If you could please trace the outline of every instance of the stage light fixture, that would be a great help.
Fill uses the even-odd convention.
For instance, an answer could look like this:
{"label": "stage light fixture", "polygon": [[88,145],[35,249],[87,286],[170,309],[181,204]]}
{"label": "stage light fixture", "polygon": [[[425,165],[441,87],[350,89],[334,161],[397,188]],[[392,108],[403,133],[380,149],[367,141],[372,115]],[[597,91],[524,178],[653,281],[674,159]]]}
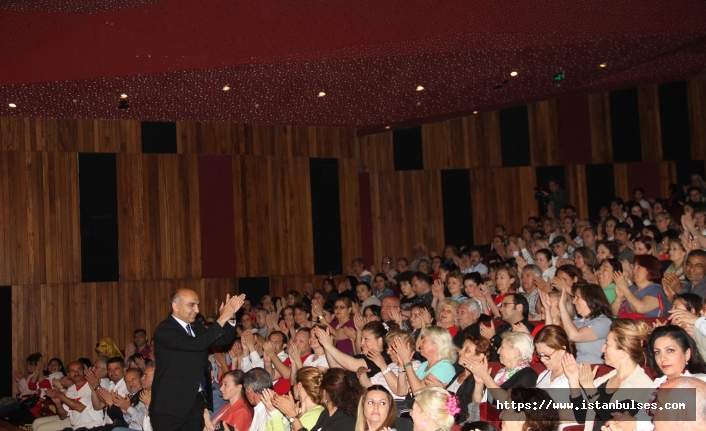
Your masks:
{"label": "stage light fixture", "polygon": [[414,89],[418,92],[424,91],[426,89],[421,85],[419,85]]}

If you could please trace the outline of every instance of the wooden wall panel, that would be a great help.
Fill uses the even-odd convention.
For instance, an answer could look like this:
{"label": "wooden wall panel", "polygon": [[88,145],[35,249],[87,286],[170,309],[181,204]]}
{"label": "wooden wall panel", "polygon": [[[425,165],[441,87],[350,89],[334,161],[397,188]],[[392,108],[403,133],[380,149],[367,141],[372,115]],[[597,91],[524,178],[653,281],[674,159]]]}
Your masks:
{"label": "wooden wall panel", "polygon": [[657,84],[649,86],[638,87],[638,105],[640,120],[640,128],[642,157],[642,161],[647,162],[657,162],[663,159],[660,121],[659,93]]}
{"label": "wooden wall panel", "polygon": [[358,138],[357,143],[358,150],[357,157],[360,160],[362,172],[377,172],[394,171],[393,136],[392,132],[387,132]]}
{"label": "wooden wall panel", "polygon": [[419,242],[424,243],[429,251],[441,252],[444,245],[444,236],[441,194],[441,184],[439,171],[402,171],[398,172],[390,172],[370,173],[372,204],[374,262],[379,262],[383,256],[389,255],[395,258],[410,256],[414,245]]}
{"label": "wooden wall panel", "polygon": [[677,173],[676,162],[672,161],[665,161],[659,163],[660,189],[660,197],[665,197],[669,196],[669,185],[677,183]]}
{"label": "wooden wall panel", "polygon": [[706,74],[703,74],[688,81],[688,98],[691,134],[691,155],[692,159],[706,159]]}
{"label": "wooden wall panel", "polygon": [[200,238],[198,192],[198,165],[196,156],[162,154],[119,154],[117,158],[119,214],[120,280],[138,280],[184,278],[197,278],[201,276]]}
{"label": "wooden wall panel", "polygon": [[608,93],[602,93],[589,95],[589,106],[591,133],[592,163],[611,163],[613,158],[610,112],[610,102]]}
{"label": "wooden wall panel", "polygon": [[508,232],[520,232],[528,217],[538,214],[538,207],[537,202],[534,198],[534,188],[536,184],[536,170],[531,167],[518,167],[514,168],[497,168],[471,169],[471,191],[473,214],[473,230],[475,242],[479,244],[486,244],[491,242],[495,224],[504,224]]}
{"label": "wooden wall panel", "polygon": [[[359,166],[359,162],[354,159],[339,159],[339,191],[341,224],[341,228],[343,267],[347,266],[353,259],[363,257],[361,230],[360,202],[358,176]],[[373,262],[365,262],[370,264]]]}
{"label": "wooden wall panel", "polygon": [[565,167],[566,189],[571,204],[575,206],[578,216],[584,218],[589,218],[589,213],[586,182],[586,174],[585,165],[571,165]]}
{"label": "wooden wall panel", "polygon": [[532,166],[557,165],[562,165],[562,149],[559,131],[558,116],[558,108],[556,99],[548,101],[543,101],[528,105],[529,131]]}
{"label": "wooden wall panel", "polygon": [[[632,195],[629,185],[629,179],[628,164],[624,163],[615,163],[614,166],[614,173],[615,193],[617,197],[621,197],[625,201],[629,200]],[[613,196],[606,196],[605,204],[609,204],[609,200],[613,198]]]}

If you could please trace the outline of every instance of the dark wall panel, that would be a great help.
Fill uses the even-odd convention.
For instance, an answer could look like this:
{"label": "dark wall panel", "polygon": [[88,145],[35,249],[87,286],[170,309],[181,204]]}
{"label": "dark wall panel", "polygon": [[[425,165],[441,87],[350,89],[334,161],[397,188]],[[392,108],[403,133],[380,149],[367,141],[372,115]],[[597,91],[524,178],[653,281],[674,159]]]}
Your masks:
{"label": "dark wall panel", "polygon": [[371,263],[375,262],[374,257],[373,234],[372,206],[371,197],[370,174],[366,172],[358,174],[359,193],[360,205],[360,213],[361,239],[363,258],[367,263]]}
{"label": "dark wall panel", "polygon": [[[556,180],[563,190],[567,191],[567,186],[565,178],[565,170],[563,166],[541,166],[536,168],[536,174],[537,184],[534,186],[538,186],[549,192],[549,187],[548,185],[550,180]],[[542,200],[537,200],[538,210],[540,215],[545,215],[547,210],[546,205]],[[569,196],[569,203],[572,203],[571,196]],[[558,212],[553,215],[558,218]]]}
{"label": "dark wall panel", "polygon": [[561,144],[563,159],[563,163],[568,165],[592,163],[591,138],[590,117],[588,96],[578,96],[563,98],[558,101],[559,123]]}
{"label": "dark wall panel", "polygon": [[454,169],[452,170],[441,170],[441,185],[442,199],[445,243],[459,246],[464,245],[474,245],[473,234],[472,209],[470,178],[470,173],[468,169]]}
{"label": "dark wall panel", "polygon": [[706,178],[705,171],[705,165],[703,160],[688,160],[686,161],[676,161],[677,173],[677,181],[679,185],[685,185],[690,184],[691,180],[691,173],[698,173],[702,178]]}
{"label": "dark wall panel", "polygon": [[117,196],[116,155],[108,153],[79,153],[80,232],[81,236],[82,282],[119,281],[119,272],[118,221],[117,214],[118,200]]}
{"label": "dark wall panel", "polygon": [[629,88],[627,89],[610,92],[610,112],[612,141],[614,162],[638,162],[642,161],[642,153],[640,131],[640,124],[637,88]]}
{"label": "dark wall panel", "polygon": [[502,110],[499,112],[502,156],[503,167],[527,166],[531,166],[528,111],[526,105],[516,107]]}
{"label": "dark wall panel", "polygon": [[313,243],[314,253],[314,274],[327,274],[331,272],[338,274],[342,272],[342,243],[338,164],[338,159],[323,159],[313,158],[309,160],[310,173],[312,216]]}
{"label": "dark wall panel", "polygon": [[688,104],[687,87],[686,81],[678,81],[659,85],[659,103],[663,158],[665,160],[676,160],[685,161],[691,159],[691,149]]}
{"label": "dark wall panel", "polygon": [[143,121],[141,124],[142,144],[142,153],[177,153],[177,135],[175,122],[147,122]]}
{"label": "dark wall panel", "polygon": [[596,164],[592,165],[586,165],[586,175],[587,197],[589,212],[589,216],[592,220],[598,218],[598,213],[601,206],[608,205],[615,194],[614,168],[612,164]]}
{"label": "dark wall panel", "polygon": [[203,155],[198,157],[200,229],[201,233],[202,275],[205,278],[220,278],[235,277],[236,273],[235,232],[233,186],[232,156],[207,156]]}
{"label": "dark wall panel", "polygon": [[269,277],[240,277],[238,280],[238,294],[245,294],[250,301],[251,305],[255,306],[261,303],[261,298],[266,295],[270,295],[270,281]]}
{"label": "dark wall panel", "polygon": [[393,132],[393,144],[394,170],[424,170],[422,136],[422,127],[416,127]]}
{"label": "dark wall panel", "polygon": [[[5,370],[0,377],[0,395],[5,396],[15,396],[12,392],[12,371],[20,371],[24,372],[24,360],[29,353],[27,352],[20,352],[21,360],[17,363],[13,364],[12,357],[13,353],[12,338],[13,332],[11,329],[13,325],[12,300],[12,290],[11,286],[0,286],[0,326],[5,329],[0,333],[0,369]],[[18,370],[18,366],[23,367]]]}

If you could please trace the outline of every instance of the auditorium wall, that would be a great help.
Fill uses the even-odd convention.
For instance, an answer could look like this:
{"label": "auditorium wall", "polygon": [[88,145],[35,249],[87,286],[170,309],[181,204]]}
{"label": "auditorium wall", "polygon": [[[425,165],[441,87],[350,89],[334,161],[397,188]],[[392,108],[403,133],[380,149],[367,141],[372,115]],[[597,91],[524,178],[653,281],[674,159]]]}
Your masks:
{"label": "auditorium wall", "polygon": [[692,80],[547,101],[399,130],[358,137],[354,130],[332,128],[178,122],[164,125],[135,121],[69,120],[1,117],[0,126],[0,286],[12,290],[12,353],[16,368],[33,350],[68,359],[92,355],[97,338],[111,335],[121,347],[131,340],[133,328],[144,327],[150,333],[169,312],[168,296],[176,287],[193,287],[200,295],[203,313],[214,312],[216,299],[239,289],[255,295],[282,295],[310,280],[318,287],[329,272],[340,273],[358,255],[378,265],[383,255],[409,256],[416,241],[439,253],[446,243],[488,243],[497,222],[516,232],[538,210],[533,188],[555,178],[562,182],[580,215],[594,217],[601,200],[614,194],[627,198],[635,186],[646,187],[648,197],[665,196],[670,183],[684,183],[692,171],[703,173],[706,154],[706,74]]}

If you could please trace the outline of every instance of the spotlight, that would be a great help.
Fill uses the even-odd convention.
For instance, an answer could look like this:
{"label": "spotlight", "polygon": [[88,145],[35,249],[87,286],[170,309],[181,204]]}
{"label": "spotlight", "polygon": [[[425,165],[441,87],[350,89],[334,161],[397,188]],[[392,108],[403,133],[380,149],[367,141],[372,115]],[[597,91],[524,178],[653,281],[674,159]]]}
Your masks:
{"label": "spotlight", "polygon": [[474,115],[477,115],[478,113],[477,109],[476,111],[475,109],[473,112]]}
{"label": "spotlight", "polygon": [[14,103],[9,103],[8,106],[13,109],[17,107],[18,106]]}
{"label": "spotlight", "polygon": [[318,91],[317,97],[322,98],[326,96],[326,92],[324,91],[320,91],[319,93]]}
{"label": "spotlight", "polygon": [[512,71],[510,74],[510,76],[515,77],[519,74],[518,73],[517,71]]}
{"label": "spotlight", "polygon": [[123,110],[131,108],[127,100],[120,100],[119,103],[118,109],[123,109]]}
{"label": "spotlight", "polygon": [[129,97],[130,96],[126,93],[121,93],[119,97],[121,101],[122,100],[127,100]]}
{"label": "spotlight", "polygon": [[419,85],[414,89],[418,92],[424,91],[426,89],[421,85]]}
{"label": "spotlight", "polygon": [[231,90],[231,86],[228,84],[227,84],[222,87],[222,91],[226,92]]}
{"label": "spotlight", "polygon": [[599,66],[601,68],[605,68],[609,65],[607,63],[603,62],[604,63],[600,63]]}
{"label": "spotlight", "polygon": [[392,127],[388,125],[384,127],[386,128],[384,129],[388,130]]}

